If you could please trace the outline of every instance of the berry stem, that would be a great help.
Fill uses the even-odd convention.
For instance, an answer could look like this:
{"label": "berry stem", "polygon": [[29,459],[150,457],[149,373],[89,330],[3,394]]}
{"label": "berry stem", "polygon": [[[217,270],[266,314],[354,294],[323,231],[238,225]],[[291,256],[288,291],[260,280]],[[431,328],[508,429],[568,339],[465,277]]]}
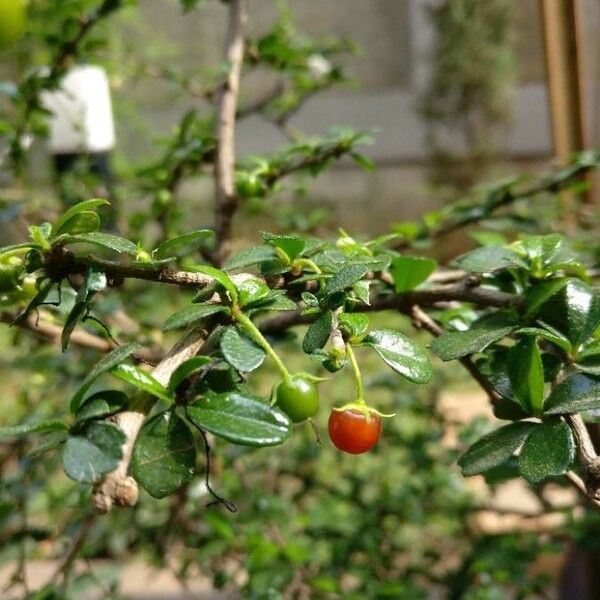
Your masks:
{"label": "berry stem", "polygon": [[242,327],[261,347],[271,359],[280,373],[284,381],[289,381],[292,377],[282,361],[273,349],[269,343],[249,317],[245,314],[237,307],[233,306],[231,310],[232,315]]}
{"label": "berry stem", "polygon": [[356,404],[366,404],[363,395],[363,386],[362,377],[354,352],[350,343],[346,343],[346,352],[351,366],[355,381],[357,390]]}

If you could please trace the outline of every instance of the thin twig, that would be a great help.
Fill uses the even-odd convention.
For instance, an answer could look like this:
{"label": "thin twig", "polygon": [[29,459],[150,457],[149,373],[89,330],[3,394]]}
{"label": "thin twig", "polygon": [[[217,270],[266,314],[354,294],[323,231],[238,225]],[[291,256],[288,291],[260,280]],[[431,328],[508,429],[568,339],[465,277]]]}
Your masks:
{"label": "thin twig", "polygon": [[[487,394],[491,403],[494,404],[500,399],[500,395],[496,391],[484,375],[479,370],[471,358],[468,356],[458,360]],[[436,337],[440,336],[444,333],[443,329],[416,304],[412,309],[412,319],[416,327],[424,329]]]}
{"label": "thin twig", "polygon": [[215,264],[221,264],[228,253],[233,216],[237,208],[238,201],[235,192],[235,126],[240,79],[244,56],[244,35],[247,19],[247,0],[229,0],[229,29],[226,42],[225,54],[228,67],[226,78],[221,89],[217,112],[217,144],[215,164],[215,217],[216,237]]}
{"label": "thin twig", "polygon": [[74,538],[70,547],[56,569],[50,580],[51,583],[56,583],[60,577],[65,583],[67,581],[75,560],[89,533],[96,520],[97,514],[91,513],[83,521],[78,532]]}
{"label": "thin twig", "polygon": [[[4,311],[0,313],[0,322],[8,324],[14,323],[19,327],[30,331],[43,338],[55,343],[60,343],[63,329],[61,326],[54,324],[30,314],[26,319],[22,319],[15,322],[15,315]],[[111,340],[102,338],[78,327],[71,333],[70,342],[80,347],[93,349],[102,352],[109,352],[117,347],[118,344]],[[136,352],[135,356],[144,362],[154,364],[164,357],[164,350],[142,347]]]}

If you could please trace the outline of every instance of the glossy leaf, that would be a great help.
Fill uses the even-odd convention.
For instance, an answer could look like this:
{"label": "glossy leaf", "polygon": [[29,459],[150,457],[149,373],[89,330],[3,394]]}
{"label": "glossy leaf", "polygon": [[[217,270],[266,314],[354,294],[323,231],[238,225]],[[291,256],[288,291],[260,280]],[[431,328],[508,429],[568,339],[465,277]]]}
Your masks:
{"label": "glossy leaf", "polygon": [[132,466],[133,476],[152,497],[162,498],[173,493],[191,480],[194,473],[196,461],[196,453],[193,435],[187,423],[173,411],[168,411],[156,415],[147,420],[141,429],[135,444],[132,457]]}
{"label": "glossy leaf", "polygon": [[234,325],[226,328],[220,339],[220,349],[226,361],[237,370],[241,372],[251,372],[260,366],[263,362],[265,358],[265,351],[252,339],[244,332]]}
{"label": "glossy leaf", "polygon": [[566,286],[544,303],[539,312],[541,318],[565,334],[572,344],[576,347],[586,341],[594,332],[600,324],[600,293],[579,280],[570,280]]}
{"label": "glossy leaf", "polygon": [[433,377],[433,370],[427,354],[411,340],[398,332],[390,329],[371,330],[368,335],[363,339],[362,343],[374,348],[388,366],[411,381],[421,384],[429,383]]}
{"label": "glossy leaf", "polygon": [[237,302],[238,296],[236,286],[229,276],[225,272],[208,265],[197,265],[188,268],[190,271],[203,273],[211,277],[224,287],[229,294],[233,302]]}
{"label": "glossy leaf", "polygon": [[333,320],[333,313],[330,311],[326,311],[319,316],[308,328],[304,337],[302,346],[303,351],[310,354],[324,347],[329,339],[331,332]]}
{"label": "glossy leaf", "polygon": [[172,315],[167,319],[162,327],[163,331],[170,331],[175,329],[182,328],[215,314],[227,311],[227,308],[218,304],[194,304]]}
{"label": "glossy leaf", "polygon": [[521,257],[515,252],[503,246],[485,246],[469,252],[458,257],[454,262],[457,266],[466,271],[476,273],[490,273],[499,270],[513,267],[526,266]]}
{"label": "glossy leaf", "polygon": [[131,241],[119,236],[112,234],[103,232],[91,231],[91,232],[67,235],[63,240],[64,244],[79,243],[85,243],[100,246],[114,251],[120,253],[125,253],[131,255],[135,255],[138,247]]}
{"label": "glossy leaf", "polygon": [[544,398],[544,375],[540,352],[535,337],[527,336],[520,340],[508,351],[507,360],[507,369],[514,398],[531,414],[541,415]]}
{"label": "glossy leaf", "polygon": [[177,387],[194,372],[205,367],[213,361],[209,356],[196,356],[187,360],[177,367],[177,368],[171,375],[167,389],[170,392],[174,392]]}
{"label": "glossy leaf", "polygon": [[541,306],[553,296],[562,290],[569,282],[568,278],[562,277],[543,281],[537,284],[528,290],[525,301],[526,307],[525,318],[529,318],[537,315]]}
{"label": "glossy leaf", "polygon": [[269,295],[270,291],[269,287],[263,282],[258,279],[250,278],[237,285],[240,306],[246,306],[264,299]]}
{"label": "glossy leaf", "polygon": [[33,433],[43,433],[68,430],[68,428],[63,421],[56,419],[49,419],[51,420],[46,420],[24,423],[18,425],[0,428],[0,439],[23,436]]}
{"label": "glossy leaf", "polygon": [[77,412],[81,404],[81,400],[87,391],[96,380],[103,374],[109,371],[114,367],[121,363],[128,357],[139,349],[140,345],[137,343],[129,343],[118,347],[114,350],[104,356],[92,369],[85,378],[80,386],[70,400],[70,410],[73,414]]}
{"label": "glossy leaf", "polygon": [[127,407],[128,403],[128,397],[123,391],[108,389],[96,392],[85,399],[81,404],[75,416],[76,422],[79,423],[90,420],[102,418],[116,413]]}
{"label": "glossy leaf", "polygon": [[143,391],[147,392],[160,399],[168,403],[172,402],[172,397],[165,387],[153,377],[150,373],[139,368],[133,365],[125,364],[120,364],[111,370],[112,374],[122,380],[133,385]]}
{"label": "glossy leaf", "polygon": [[331,295],[337,292],[340,292],[351,286],[358,281],[371,269],[371,265],[350,263],[345,265],[332,276],[327,283],[325,290],[325,295]]}
{"label": "glossy leaf", "polygon": [[393,279],[396,292],[404,292],[414,289],[426,280],[436,268],[437,264],[434,260],[422,257],[403,256],[394,257],[391,263],[390,271]]}
{"label": "glossy leaf", "polygon": [[290,436],[290,422],[286,415],[277,409],[262,402],[259,398],[246,393],[231,392],[207,397],[197,401],[188,408],[188,415],[194,423],[203,429],[236,444],[255,446],[268,446],[282,444]]}
{"label": "glossy leaf", "polygon": [[191,253],[206,244],[207,240],[215,236],[213,229],[202,229],[185,233],[166,240],[155,249],[152,254],[154,259],[161,260],[170,257],[179,257]]}
{"label": "glossy leaf", "polygon": [[122,430],[109,423],[92,421],[81,433],[68,437],[63,449],[63,467],[67,475],[73,480],[84,483],[93,483],[97,481],[106,473],[116,468],[122,456],[122,446],[126,439],[125,435]]}
{"label": "glossy leaf", "polygon": [[63,228],[74,216],[85,211],[89,211],[99,206],[111,204],[108,200],[101,198],[92,199],[76,204],[63,213],[53,226],[50,232],[50,237],[53,238],[65,232]]}
{"label": "glossy leaf", "polygon": [[544,410],[544,414],[561,414],[574,413],[587,410],[600,408],[600,378],[577,373],[570,376],[554,386],[545,403]]}
{"label": "glossy leaf", "polygon": [[298,236],[290,235],[276,235],[268,233],[261,233],[262,236],[266,243],[274,247],[283,250],[290,261],[294,261],[303,251],[306,245],[306,241]]}
{"label": "glossy leaf", "polygon": [[242,250],[233,255],[225,264],[224,267],[227,271],[243,268],[276,258],[276,254],[274,250],[271,246],[263,245],[259,245],[251,248]]}
{"label": "glossy leaf", "polygon": [[83,211],[74,215],[64,222],[59,230],[57,230],[54,239],[58,238],[62,235],[69,235],[86,234],[90,232],[97,232],[100,226],[100,218],[97,213],[89,211]]}
{"label": "glossy leaf", "polygon": [[554,419],[544,422],[533,430],[523,445],[519,458],[519,467],[521,475],[531,483],[537,483],[549,478],[559,476],[568,471],[574,459],[575,445],[570,427],[563,421],[559,419]]}
{"label": "glossy leaf", "polygon": [[481,474],[507,461],[512,455],[525,441],[537,424],[530,422],[516,422],[501,427],[484,436],[470,447],[461,457],[457,463],[461,467],[463,475],[468,476]]}
{"label": "glossy leaf", "polygon": [[357,338],[364,335],[366,333],[369,326],[369,319],[367,315],[363,313],[341,313],[338,317],[338,324],[341,330],[351,337]]}
{"label": "glossy leaf", "polygon": [[454,360],[474,353],[481,352],[489,346],[510,334],[517,328],[515,325],[506,325],[500,326],[494,322],[487,322],[472,326],[470,330],[445,333],[432,341],[431,346],[432,351],[445,361]]}

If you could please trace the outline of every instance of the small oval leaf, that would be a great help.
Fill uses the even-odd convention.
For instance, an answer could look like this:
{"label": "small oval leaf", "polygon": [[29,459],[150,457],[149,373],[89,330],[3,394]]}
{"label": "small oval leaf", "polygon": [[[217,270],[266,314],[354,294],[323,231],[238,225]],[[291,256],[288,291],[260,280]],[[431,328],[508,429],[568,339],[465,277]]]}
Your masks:
{"label": "small oval leaf", "polygon": [[380,330],[373,330],[364,338],[362,343],[374,348],[388,366],[411,381],[421,384],[429,383],[433,377],[433,370],[427,354],[411,340],[398,332],[390,329],[382,329]]}
{"label": "small oval leaf", "polygon": [[245,393],[233,392],[203,398],[196,402],[188,408],[188,415],[195,424],[208,431],[233,443],[252,446],[271,446],[283,443],[290,436],[290,422],[286,415],[277,409],[262,402],[260,398]]}
{"label": "small oval leaf", "polygon": [[473,444],[461,457],[458,461],[464,475],[469,476],[481,474],[503,463],[510,458],[515,451],[520,447],[530,434],[532,430],[538,424],[530,422],[516,422],[501,427],[489,433]]}
{"label": "small oval leaf", "polygon": [[556,418],[544,422],[533,430],[523,445],[519,458],[519,469],[523,477],[532,483],[537,483],[549,478],[562,475],[568,471],[574,459],[575,445],[571,430],[567,423]]}
{"label": "small oval leaf", "polygon": [[265,352],[258,344],[235,326],[226,328],[220,339],[220,349],[226,361],[237,370],[241,372],[249,372],[259,367],[263,362],[265,358]]}
{"label": "small oval leaf", "polygon": [[63,451],[63,466],[66,473],[73,480],[84,483],[93,483],[97,481],[105,474],[116,468],[122,456],[122,446],[126,439],[125,435],[121,429],[109,423],[92,421],[80,434],[68,436]]}
{"label": "small oval leaf", "polygon": [[173,411],[168,411],[153,416],[144,423],[135,444],[132,457],[132,469],[134,477],[150,495],[156,498],[162,498],[173,493],[190,481],[194,473],[196,461],[196,452],[192,433],[186,422]]}

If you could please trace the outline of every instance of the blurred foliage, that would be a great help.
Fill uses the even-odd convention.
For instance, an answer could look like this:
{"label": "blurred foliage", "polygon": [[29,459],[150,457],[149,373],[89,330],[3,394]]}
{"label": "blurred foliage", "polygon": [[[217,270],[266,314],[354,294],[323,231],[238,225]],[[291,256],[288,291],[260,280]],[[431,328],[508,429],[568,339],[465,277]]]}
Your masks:
{"label": "blurred foliage", "polygon": [[[513,51],[515,38],[517,5],[513,0],[490,0],[482,3],[477,0],[449,0],[429,6],[429,12],[435,34],[435,46],[433,54],[431,77],[422,95],[420,109],[429,129],[428,140],[433,156],[431,179],[436,186],[449,189],[450,193],[463,192],[486,176],[486,168],[497,151],[497,138],[510,119],[510,99],[516,72]],[[459,154],[447,151],[444,140],[448,133],[461,136],[466,149]]]}

